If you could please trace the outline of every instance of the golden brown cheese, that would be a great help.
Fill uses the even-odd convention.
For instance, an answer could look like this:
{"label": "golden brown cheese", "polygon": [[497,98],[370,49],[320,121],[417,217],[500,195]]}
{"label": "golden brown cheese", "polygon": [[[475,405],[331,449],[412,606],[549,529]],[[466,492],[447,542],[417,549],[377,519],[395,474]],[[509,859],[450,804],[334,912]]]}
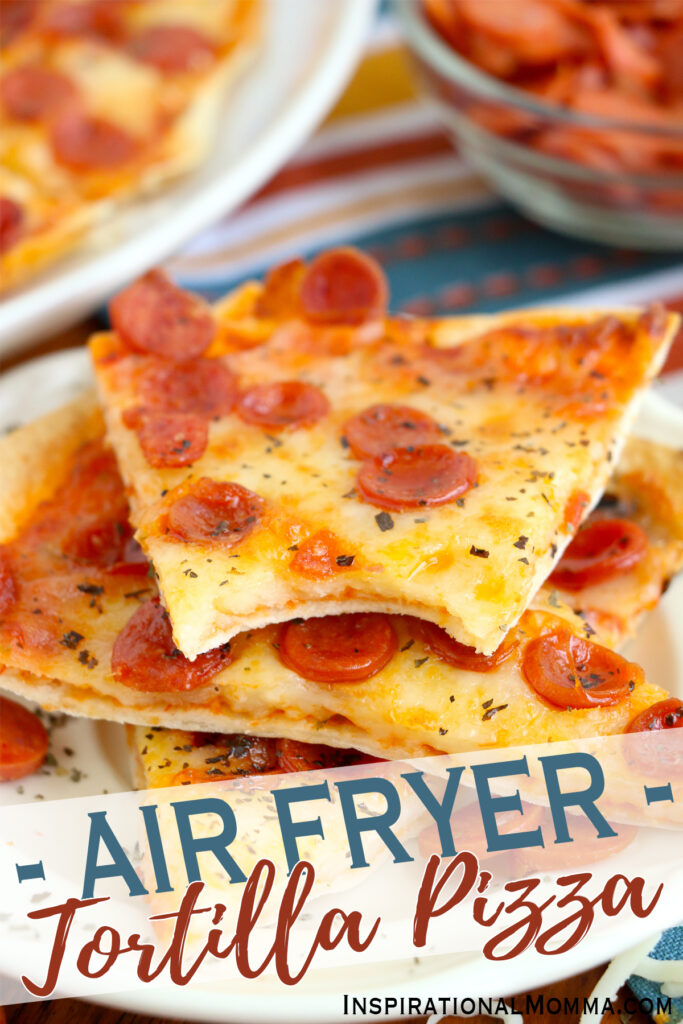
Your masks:
{"label": "golden brown cheese", "polygon": [[[60,553],[48,531],[42,542],[49,562],[49,575],[37,576],[21,599],[34,599],[40,614],[23,616],[18,633],[10,605],[0,617],[0,663],[6,665],[0,681],[9,690],[68,713],[134,723],[219,733],[242,732],[359,749],[378,756],[399,757],[621,732],[633,716],[665,695],[661,688],[640,680],[622,700],[610,707],[564,710],[548,704],[525,680],[520,669],[522,646],[495,668],[483,673],[458,669],[438,658],[423,640],[413,618],[393,616],[398,650],[378,673],[363,681],[332,684],[307,680],[282,662],[278,649],[279,629],[275,626],[243,634],[233,642],[233,662],[200,687],[189,692],[141,692],[115,680],[111,668],[112,649],[117,636],[141,604],[155,593],[154,581],[145,574],[102,570],[91,564],[74,564]],[[32,525],[38,504],[58,493],[64,502],[63,482],[85,447],[92,454],[102,442],[102,425],[91,399],[85,399],[18,430],[0,441],[1,539],[11,547],[12,538]],[[521,626],[528,637],[560,620],[576,635],[585,635],[587,625],[549,595],[539,595],[534,611],[526,614]],[[119,508],[120,495],[114,488],[110,500]],[[98,500],[96,512],[107,516]]]}

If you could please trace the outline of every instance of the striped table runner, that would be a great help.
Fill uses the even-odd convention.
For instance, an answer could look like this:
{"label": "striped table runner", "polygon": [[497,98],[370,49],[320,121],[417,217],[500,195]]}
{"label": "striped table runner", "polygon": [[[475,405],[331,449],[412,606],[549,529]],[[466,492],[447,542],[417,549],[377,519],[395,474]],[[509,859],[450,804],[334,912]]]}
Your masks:
{"label": "striped table runner", "polygon": [[[553,303],[595,305],[640,303],[660,299],[683,308],[683,255],[624,250],[566,238],[534,225],[492,195],[456,153],[415,86],[409,58],[390,12],[382,9],[355,76],[327,120],[291,162],[238,211],[196,237],[170,264],[170,271],[185,284],[214,297],[244,278],[261,274],[271,263],[341,243],[361,245],[380,260],[390,280],[393,309],[420,314],[497,310],[521,305]],[[683,338],[681,334],[667,366],[663,389],[683,405]]]}

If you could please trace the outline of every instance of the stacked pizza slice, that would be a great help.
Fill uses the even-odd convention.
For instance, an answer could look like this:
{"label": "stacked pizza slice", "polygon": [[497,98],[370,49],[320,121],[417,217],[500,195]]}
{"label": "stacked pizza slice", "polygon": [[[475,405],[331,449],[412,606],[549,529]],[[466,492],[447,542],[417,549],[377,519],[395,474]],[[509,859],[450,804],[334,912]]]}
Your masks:
{"label": "stacked pizza slice", "polygon": [[164,785],[256,771],[283,771],[373,757],[398,757],[591,736],[683,722],[679,702],[616,651],[683,562],[683,472],[680,452],[626,437],[639,398],[660,367],[678,322],[660,309],[590,313],[557,310],[435,320],[389,316],[386,282],[376,264],[354,250],[338,250],[273,269],[262,284],[248,283],[211,308],[154,270],[125,290],[110,305],[112,329],[90,341],[98,392],[5,437],[0,446],[0,646],[3,687],[51,708],[129,723],[145,783]]}

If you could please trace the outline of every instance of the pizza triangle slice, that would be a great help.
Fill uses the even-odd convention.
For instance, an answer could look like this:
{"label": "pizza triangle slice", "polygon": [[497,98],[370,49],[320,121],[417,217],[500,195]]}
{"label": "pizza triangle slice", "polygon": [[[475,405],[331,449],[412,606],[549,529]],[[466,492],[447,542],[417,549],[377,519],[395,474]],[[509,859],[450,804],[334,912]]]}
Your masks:
{"label": "pizza triangle slice", "polygon": [[642,670],[603,645],[591,625],[560,602],[552,588],[542,591],[492,656],[479,655],[453,640],[439,626],[411,616],[380,613],[340,614],[248,630],[229,643],[189,661],[177,648],[150,569],[132,535],[123,485],[94,399],[90,395],[9,435],[0,442],[0,652],[1,686],[51,710],[142,725],[212,733],[242,733],[359,750],[375,756],[394,758],[622,732],[632,720],[667,697],[664,689],[647,681]]}
{"label": "pizza triangle slice", "polygon": [[[230,88],[255,56],[262,32],[263,11],[260,0],[206,0],[197,4],[186,0],[99,0],[95,3],[42,0],[38,3],[3,4],[2,69],[0,76],[0,213],[3,235],[0,250],[0,291],[17,286],[82,244],[105,247],[125,229],[126,203],[153,194],[199,165],[210,152]],[[136,227],[150,217],[149,209],[130,211]]]}
{"label": "pizza triangle slice", "polygon": [[177,645],[191,659],[242,632],[298,616],[371,611],[415,615],[435,622],[460,642],[489,655],[520,618],[581,522],[601,496],[641,393],[664,359],[678,319],[660,309],[603,313],[550,310],[434,320],[416,320],[386,315],[386,283],[377,265],[353,249],[319,255],[308,267],[298,260],[270,272],[263,286],[250,285],[212,310],[154,271],[117,296],[110,305],[114,332],[93,337],[91,350],[109,437],[131,496],[131,513],[139,541],[154,565]]}

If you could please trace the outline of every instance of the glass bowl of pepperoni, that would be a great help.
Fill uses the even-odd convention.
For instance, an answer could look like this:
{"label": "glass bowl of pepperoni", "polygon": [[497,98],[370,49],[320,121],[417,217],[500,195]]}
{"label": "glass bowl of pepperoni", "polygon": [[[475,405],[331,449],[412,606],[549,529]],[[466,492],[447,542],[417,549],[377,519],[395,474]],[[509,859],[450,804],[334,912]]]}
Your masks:
{"label": "glass bowl of pepperoni", "polygon": [[533,219],[556,230],[615,245],[656,249],[675,249],[683,246],[683,0],[396,0],[400,16],[423,85],[459,149],[495,190]]}

